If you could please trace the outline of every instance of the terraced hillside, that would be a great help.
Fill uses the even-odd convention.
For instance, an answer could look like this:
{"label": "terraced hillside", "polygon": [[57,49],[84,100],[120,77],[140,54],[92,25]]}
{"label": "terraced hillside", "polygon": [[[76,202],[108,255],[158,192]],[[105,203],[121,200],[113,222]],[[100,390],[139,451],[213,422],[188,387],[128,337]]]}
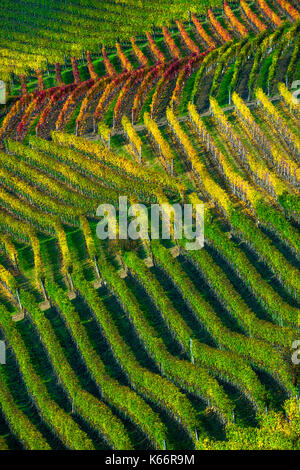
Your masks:
{"label": "terraced hillside", "polygon": [[148,0],[115,0],[109,1],[69,0],[62,2],[55,0],[50,0],[46,2],[42,0],[3,0],[1,4],[2,21],[0,36],[0,79],[7,79],[10,73],[18,74],[23,73],[29,74],[30,70],[45,69],[49,63],[62,62],[67,57],[73,56],[78,57],[82,55],[82,51],[88,49],[97,54],[101,49],[102,44],[113,47],[118,40],[129,42],[131,35],[143,35],[146,30],[168,24],[178,17],[188,20],[189,10],[199,14],[204,13],[208,5],[219,8],[223,5],[221,0],[197,1],[187,2],[183,0],[154,0],[150,5]]}
{"label": "terraced hillside", "polygon": [[[300,287],[299,255],[300,247],[300,169],[299,106],[292,95],[291,85],[299,74],[299,14],[295,2],[258,0],[254,3],[241,0],[238,15],[225,1],[223,18],[208,10],[206,23],[192,13],[190,26],[178,20],[176,35],[165,26],[155,37],[149,32],[142,48],[133,37],[130,50],[117,43],[117,59],[102,50],[104,72],[99,77],[89,53],[87,57],[90,78],[82,82],[76,59],[72,61],[74,81],[47,89],[40,73],[38,90],[29,93],[23,81],[23,95],[12,104],[2,123],[0,159],[0,337],[6,344],[6,364],[0,365],[0,449],[294,449],[300,449],[299,367],[293,359],[293,343],[299,339]],[[173,230],[170,239],[100,240],[97,235],[97,208],[101,202],[118,206],[120,196],[127,196],[128,204],[143,203],[149,212],[151,203],[166,204],[205,203],[205,246],[200,250],[186,251],[185,240],[177,240]],[[62,70],[56,68],[58,82]]]}
{"label": "terraced hillside", "polygon": [[[164,119],[166,109],[170,104],[180,116],[186,114],[188,100],[194,102],[202,114],[209,109],[209,95],[215,96],[221,105],[231,104],[231,94],[236,90],[244,100],[253,100],[254,88],[261,87],[269,94],[277,94],[277,84],[283,81],[289,86],[300,77],[299,60],[299,19],[293,25],[277,16],[271,23],[266,14],[258,16],[258,3],[251,7],[242,1],[238,11],[241,18],[226,4],[226,19],[214,16],[210,9],[206,23],[201,23],[195,15],[191,15],[192,26],[188,28],[178,21],[176,27],[178,32],[172,35],[170,29],[164,27],[159,36],[148,33],[146,42],[139,43],[135,38],[131,39],[131,50],[117,43],[116,54],[110,55],[102,48],[102,60],[93,61],[89,50],[86,55],[87,65],[80,64],[78,60],[72,58],[72,68],[63,70],[61,65],[57,62],[55,76],[44,76],[38,70],[38,82],[27,82],[22,78],[22,96],[14,101],[0,128],[0,138],[10,137],[23,140],[28,134],[49,138],[52,130],[71,132],[80,135],[96,131],[100,120],[113,129],[120,128],[122,116],[126,115],[133,123],[142,123],[144,111],[149,111],[154,119]],[[300,15],[293,9],[295,19]],[[14,92],[20,93],[20,88],[15,88]],[[291,15],[284,15],[285,19],[290,19]],[[254,20],[260,22],[254,26]],[[32,91],[33,85],[38,87]],[[222,26],[221,20],[228,31]]]}

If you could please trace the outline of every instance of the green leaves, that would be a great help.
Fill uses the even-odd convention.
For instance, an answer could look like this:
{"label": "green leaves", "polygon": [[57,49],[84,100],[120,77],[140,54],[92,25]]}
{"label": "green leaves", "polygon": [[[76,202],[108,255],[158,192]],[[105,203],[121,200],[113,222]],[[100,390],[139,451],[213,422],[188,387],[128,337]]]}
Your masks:
{"label": "green leaves", "polygon": [[[93,443],[72,418],[53,401],[48,392],[46,387],[32,365],[30,357],[22,338],[17,330],[16,325],[12,323],[9,315],[4,306],[0,306],[1,319],[0,324],[4,331],[5,335],[11,346],[16,356],[17,362],[29,393],[33,397],[40,412],[43,418],[46,422],[57,434],[67,448],[81,450],[90,450],[94,449]],[[32,303],[28,295],[22,296],[22,300],[28,308]]]}

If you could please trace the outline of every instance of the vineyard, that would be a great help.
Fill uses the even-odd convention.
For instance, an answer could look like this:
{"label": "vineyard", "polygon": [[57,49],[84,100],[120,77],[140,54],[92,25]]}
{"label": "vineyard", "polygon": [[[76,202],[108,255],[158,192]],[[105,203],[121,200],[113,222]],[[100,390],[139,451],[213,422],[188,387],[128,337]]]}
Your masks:
{"label": "vineyard", "polygon": [[[7,106],[0,105],[0,336],[6,347],[6,363],[0,365],[0,450],[190,450],[300,450],[300,374],[293,344],[300,340],[300,108],[293,92],[300,79],[299,44],[300,12],[297,0],[185,1],[181,0],[153,2],[129,0],[100,2],[83,0],[55,2],[3,0],[3,26],[0,33],[0,76],[6,83],[9,95]],[[186,239],[177,239],[173,229],[169,241],[153,237],[99,240],[97,206],[108,203],[116,207],[125,195],[129,204],[143,204],[150,219],[151,204],[160,204],[167,213],[171,205],[204,204],[204,247],[200,250],[186,250]],[[121,233],[121,211],[117,212],[116,231]]]}

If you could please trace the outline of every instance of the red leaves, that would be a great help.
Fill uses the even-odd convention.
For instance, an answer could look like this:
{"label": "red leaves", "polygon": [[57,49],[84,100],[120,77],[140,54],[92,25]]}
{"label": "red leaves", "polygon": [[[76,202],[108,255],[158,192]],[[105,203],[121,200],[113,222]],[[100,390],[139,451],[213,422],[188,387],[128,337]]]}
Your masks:
{"label": "red leaves", "polygon": [[70,84],[59,88],[51,97],[51,98],[48,103],[44,108],[41,114],[40,119],[37,125],[38,130],[45,124],[48,117],[51,111],[59,100],[60,100],[67,94],[74,90],[75,84]]}

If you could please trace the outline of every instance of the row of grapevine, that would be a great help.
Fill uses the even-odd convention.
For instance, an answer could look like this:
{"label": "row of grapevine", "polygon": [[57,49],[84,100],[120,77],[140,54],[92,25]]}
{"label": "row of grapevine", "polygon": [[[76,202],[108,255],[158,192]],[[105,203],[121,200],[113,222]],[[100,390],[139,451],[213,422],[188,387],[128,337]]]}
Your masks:
{"label": "row of grapevine", "polygon": [[116,271],[102,259],[102,269],[101,274],[119,300],[122,307],[128,315],[138,334],[142,340],[146,348],[159,366],[163,375],[183,389],[209,401],[217,411],[225,422],[232,420],[232,404],[223,390],[206,370],[185,360],[180,360],[169,353],[161,338],[158,337],[153,328],[146,319],[142,312],[136,299],[124,282],[118,275]]}
{"label": "row of grapevine", "polygon": [[138,159],[138,162],[141,163],[142,161],[142,142],[140,138],[132,125],[129,120],[126,116],[123,116],[122,121],[122,125],[126,136],[130,143],[134,153]]}
{"label": "row of grapevine", "polygon": [[295,21],[300,18],[300,13],[286,0],[277,0],[277,2],[282,9],[286,11],[291,18]]}
{"label": "row of grapevine", "polygon": [[178,192],[178,182],[173,178],[169,177],[169,176],[153,170],[144,168],[136,162],[130,160],[118,154],[111,152],[95,143],[79,137],[58,132],[52,133],[53,141],[57,144],[77,150],[84,154],[89,154],[98,161],[109,164],[109,165],[114,167],[124,174],[127,173],[141,182],[150,183],[154,187],[161,187]]}
{"label": "row of grapevine", "polygon": [[127,71],[132,71],[133,69],[133,67],[131,63],[123,51],[123,50],[120,44],[118,43],[117,42],[116,47],[117,53],[124,70]]}
{"label": "row of grapevine", "polygon": [[10,428],[14,434],[21,442],[25,449],[30,450],[50,450],[49,444],[24,413],[19,409],[14,400],[6,383],[3,371],[0,368],[0,395],[1,409],[8,423]]}
{"label": "row of grapevine", "polygon": [[191,39],[183,25],[180,21],[176,20],[176,23],[180,32],[181,35],[186,45],[191,52],[197,55],[199,55],[200,51],[199,48],[192,39]]}
{"label": "row of grapevine", "polygon": [[283,120],[274,106],[267,97],[261,89],[256,90],[256,97],[260,106],[262,107],[267,114],[269,119],[276,127],[279,133],[283,135],[287,143],[291,145],[290,149],[298,154],[299,156],[300,152],[300,138],[292,133],[289,128],[287,123]]}
{"label": "row of grapevine", "polygon": [[131,42],[133,50],[137,57],[141,65],[142,66],[146,67],[149,65],[149,61],[145,54],[142,51],[138,46],[134,37],[132,37],[131,40]]}
{"label": "row of grapevine", "polygon": [[[267,199],[265,193],[247,181],[247,175],[242,176],[239,170],[232,164],[232,160],[227,154],[231,155],[231,148],[225,153],[222,152],[212,137],[208,132],[196,111],[194,105],[189,105],[190,117],[198,132],[199,137],[210,153],[220,169],[220,172],[235,195],[244,201],[252,210],[259,219],[262,224],[265,225],[280,236],[290,248],[298,254],[299,252],[298,248],[300,240],[296,230],[292,226],[286,219],[282,213],[274,208],[272,202]],[[215,113],[220,115],[222,112],[214,99],[211,99],[212,108]],[[223,145],[227,148],[227,143]]]}
{"label": "row of grapevine", "polygon": [[164,159],[167,166],[172,176],[173,173],[173,167],[174,155],[170,146],[166,140],[162,135],[155,121],[151,119],[149,113],[144,113],[144,122],[148,132],[151,136],[155,143],[156,147],[158,147],[158,150]]}
{"label": "row of grapevine", "polygon": [[203,41],[204,41],[208,48],[215,48],[216,46],[216,44],[212,37],[207,33],[196,16],[192,13],[191,17],[194,24],[199,35]]}
{"label": "row of grapevine", "polygon": [[234,14],[229,5],[225,0],[224,3],[224,12],[225,14],[228,18],[234,29],[235,28],[237,30],[240,35],[240,36],[244,37],[248,35],[248,31],[246,28],[238,19]]}
{"label": "row of grapevine", "polygon": [[[233,333],[224,326],[211,307],[201,296],[196,290],[192,283],[179,264],[177,260],[173,258],[167,250],[157,244],[153,247],[154,255],[157,257],[169,276],[178,287],[183,297],[190,306],[201,323],[211,334],[218,344],[225,346],[228,350],[246,358],[258,366],[266,369],[291,393],[295,393],[292,378],[289,370],[280,354],[276,355],[275,349],[263,341],[247,337],[237,333]],[[258,403],[263,398],[262,388],[256,380],[252,377],[250,381],[257,394],[259,398]],[[251,375],[251,371],[247,372]]]}
{"label": "row of grapevine", "polygon": [[[198,363],[207,368],[215,373],[222,378],[226,377],[226,381],[233,383],[244,391],[247,397],[251,397],[256,407],[263,409],[265,397],[265,392],[249,367],[243,360],[237,357],[237,355],[225,353],[200,343],[191,330],[178,313],[164,292],[159,283],[146,267],[144,263],[132,254],[126,256],[126,262],[135,275],[141,283],[156,305],[168,327],[178,341],[182,344],[186,351],[191,357],[191,361]],[[155,259],[160,262],[161,256],[167,256],[166,252],[161,248],[154,250]],[[244,372],[239,374],[238,370]]]}
{"label": "row of grapevine", "polygon": [[[177,137],[187,156],[191,162],[194,170],[200,178],[201,183],[209,197],[216,205],[229,219],[235,230],[241,234],[246,243],[259,252],[261,257],[266,261],[273,271],[297,299],[299,296],[299,289],[297,286],[299,276],[297,271],[271,243],[267,241],[267,238],[245,214],[240,210],[234,208],[225,191],[212,179],[204,165],[200,161],[186,134],[184,133],[172,111],[168,109],[167,114],[168,120],[174,133]],[[293,241],[294,233],[292,230],[291,235],[291,241],[294,247],[298,245]]]}
{"label": "row of grapevine", "polygon": [[[8,141],[8,149],[17,155],[24,158],[36,167],[44,169],[47,173],[50,171],[51,176],[54,176],[57,181],[63,181],[68,186],[77,191],[82,195],[88,196],[86,203],[78,201],[75,194],[65,193],[62,186],[61,195],[65,195],[67,200],[81,207],[90,208],[94,207],[98,202],[92,203],[88,200],[95,197],[98,201],[103,200],[110,200],[114,201],[117,199],[117,195],[114,189],[107,188],[107,190],[97,182],[85,177],[78,172],[74,170],[67,164],[63,164],[57,160],[49,158],[44,154],[21,144],[19,145],[12,141]],[[55,187],[49,182],[52,192],[56,191]],[[47,182],[45,178],[45,186]]]}
{"label": "row of grapevine", "polygon": [[279,83],[278,87],[280,94],[287,105],[291,111],[298,115],[299,112],[299,108],[297,100],[294,98],[292,94],[286,87],[283,83]]}
{"label": "row of grapevine", "polygon": [[284,178],[285,178],[293,184],[298,185],[300,180],[300,176],[299,169],[296,163],[289,157],[287,153],[283,154],[275,148],[275,145],[269,142],[259,125],[255,121],[251,112],[240,97],[235,92],[232,98],[238,115],[243,121],[251,133],[254,140],[260,145],[263,150],[265,155],[272,161],[272,163]]}
{"label": "row of grapevine", "polygon": [[149,32],[146,32],[146,34],[151,51],[153,54],[157,62],[163,63],[167,60],[166,59],[164,55],[157,45],[152,36]]}
{"label": "row of grapevine", "polygon": [[190,161],[193,169],[199,177],[201,184],[204,188],[210,199],[212,199],[215,203],[225,214],[229,212],[231,204],[229,198],[224,190],[212,179],[205,166],[200,160],[187,135],[185,134],[172,110],[168,107],[167,114],[168,123],[183,149],[187,157]]}
{"label": "row of grapevine", "polygon": [[244,145],[239,136],[219,106],[218,107],[215,101],[214,115],[222,132],[227,138],[243,164],[245,167],[251,174],[255,182],[261,187],[266,189],[272,197],[276,198],[286,190],[286,187],[280,179],[268,167],[253,151],[249,151]]}
{"label": "row of grapevine", "polygon": [[87,435],[79,426],[68,413],[63,410],[51,397],[46,386],[32,365],[30,355],[21,336],[16,327],[12,322],[10,316],[5,307],[1,305],[1,327],[15,354],[19,369],[23,377],[27,390],[34,400],[41,415],[50,428],[54,430],[55,432],[68,449],[93,450],[94,445]]}
{"label": "row of grapevine", "polygon": [[273,11],[265,0],[257,0],[257,2],[259,6],[262,11],[272,23],[275,26],[280,26],[282,23],[282,21],[278,15]]}
{"label": "row of grapevine", "polygon": [[213,13],[211,9],[209,8],[207,12],[208,17],[212,25],[222,42],[227,42],[232,40],[231,36],[228,32],[228,31],[224,29]]}
{"label": "row of grapevine", "polygon": [[[62,147],[40,139],[33,138],[29,141],[35,149],[39,151],[40,160],[42,163],[42,156],[40,152],[50,154],[56,161],[52,167],[52,169],[56,168],[66,176],[69,170],[70,175],[77,175],[79,186],[82,181],[81,188],[85,189],[95,195],[99,201],[105,197],[109,200],[116,202],[116,193],[114,196],[114,191],[126,191],[127,195],[132,192],[136,193],[141,200],[146,201],[151,199],[152,191],[150,186],[139,182],[135,179],[130,178],[129,175],[125,175],[121,174],[113,168],[101,162],[97,162],[93,159],[88,157],[84,158],[81,153],[75,150]],[[83,179],[80,175],[81,173],[88,178]],[[96,185],[93,180],[97,179],[98,191]],[[80,205],[80,201],[76,200],[76,205]],[[105,186],[112,191],[105,190]],[[103,198],[100,197],[103,190]],[[58,160],[60,166],[56,165]],[[88,189],[88,183],[90,186],[90,191]],[[74,186],[76,181],[74,177]],[[65,173],[62,169],[66,169]],[[86,179],[86,184],[83,183]],[[88,177],[92,178],[91,181]]]}
{"label": "row of grapevine", "polygon": [[181,51],[180,50],[176,44],[173,38],[168,29],[164,26],[163,26],[162,30],[166,44],[168,45],[171,55],[176,59],[181,59],[182,57]]}
{"label": "row of grapevine", "polygon": [[248,4],[245,0],[241,0],[240,3],[243,10],[249,21],[256,27],[259,32],[265,31],[267,28],[266,26],[260,19],[251,9]]}
{"label": "row of grapevine", "polygon": [[238,320],[241,326],[245,328],[251,337],[256,337],[269,343],[274,345],[278,345],[289,348],[294,334],[293,329],[288,327],[280,327],[269,322],[261,320],[256,316],[236,290],[226,275],[205,249],[200,251],[186,251],[185,254],[192,262],[205,278],[207,282],[214,291],[224,307],[230,312],[232,316]]}
{"label": "row of grapevine", "polygon": [[108,57],[107,54],[105,47],[103,45],[102,49],[102,53],[104,65],[108,75],[112,77],[116,75],[116,71],[114,67]]}
{"label": "row of grapevine", "polygon": [[[75,280],[75,284],[79,291],[86,299],[93,313],[101,325],[103,333],[104,333],[116,358],[128,376],[135,389],[152,401],[159,401],[166,410],[177,419],[180,419],[184,427],[194,436],[194,430],[197,425],[197,421],[193,416],[193,408],[182,392],[170,382],[156,374],[147,370],[138,363],[130,348],[124,341],[112,321],[103,303],[87,282],[77,272],[72,276]],[[165,427],[156,414],[152,411],[144,404],[140,401],[138,409],[139,413],[135,419],[139,419],[139,425],[146,433],[154,444],[160,448],[164,448],[164,442],[166,439],[166,431]],[[100,274],[104,274],[102,269]],[[124,405],[128,400],[124,400]]]}
{"label": "row of grapevine", "polygon": [[298,322],[299,309],[284,301],[276,291],[261,275],[249,260],[237,243],[227,237],[216,222],[213,222],[211,216],[208,211],[207,215],[206,232],[205,234],[206,240],[220,255],[227,262],[232,266],[240,278],[255,296],[261,304],[267,311],[272,318],[279,324],[284,324],[296,326]]}

